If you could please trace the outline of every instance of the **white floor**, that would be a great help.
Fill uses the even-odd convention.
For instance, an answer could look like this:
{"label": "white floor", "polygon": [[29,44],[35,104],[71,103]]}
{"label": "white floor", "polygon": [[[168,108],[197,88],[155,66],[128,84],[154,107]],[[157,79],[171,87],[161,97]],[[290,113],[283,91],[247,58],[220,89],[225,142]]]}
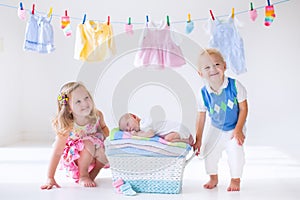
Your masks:
{"label": "white floor", "polygon": [[164,199],[182,199],[191,200],[196,199],[215,200],[220,199],[224,200],[229,199],[233,200],[238,199],[248,200],[259,199],[270,199],[275,200],[277,199],[300,200],[300,158],[298,153],[290,154],[278,149],[274,147],[246,146],[246,164],[240,192],[227,192],[226,189],[230,179],[226,162],[226,156],[225,154],[220,162],[220,179],[217,188],[210,190],[203,189],[202,185],[207,181],[207,177],[204,172],[203,161],[198,158],[194,158],[186,167],[184,172],[183,185],[181,194],[170,195],[162,194],[149,194],[139,193],[137,196],[131,197],[115,193],[114,189],[111,185],[111,173],[109,169],[103,170],[98,176],[96,180],[98,187],[94,188],[85,188],[81,187],[65,176],[62,171],[57,171],[57,181],[63,188],[46,191],[39,190],[40,185],[44,183],[45,179],[48,161],[51,148],[49,144],[36,144],[23,143],[5,147],[0,147],[0,200],[14,200],[18,199],[23,200],[35,200],[39,199],[48,200],[62,200],[66,199],[75,200],[87,199],[91,200],[96,199],[140,199],[147,200],[153,199],[157,200]]}

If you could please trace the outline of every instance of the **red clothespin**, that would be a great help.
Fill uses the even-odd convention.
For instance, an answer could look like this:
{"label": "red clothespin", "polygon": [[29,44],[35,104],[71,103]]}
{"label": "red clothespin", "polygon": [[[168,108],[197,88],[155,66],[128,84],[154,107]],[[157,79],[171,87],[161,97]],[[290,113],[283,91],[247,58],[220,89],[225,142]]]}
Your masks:
{"label": "red clothespin", "polygon": [[212,10],[210,10],[210,13],[212,20],[215,20],[215,18],[213,14]]}
{"label": "red clothespin", "polygon": [[32,7],[32,15],[34,15],[35,9],[35,4],[33,4]]}
{"label": "red clothespin", "polygon": [[68,16],[67,10],[65,10],[65,16]]}
{"label": "red clothespin", "polygon": [[107,26],[108,25],[110,25],[110,16],[108,16]]}

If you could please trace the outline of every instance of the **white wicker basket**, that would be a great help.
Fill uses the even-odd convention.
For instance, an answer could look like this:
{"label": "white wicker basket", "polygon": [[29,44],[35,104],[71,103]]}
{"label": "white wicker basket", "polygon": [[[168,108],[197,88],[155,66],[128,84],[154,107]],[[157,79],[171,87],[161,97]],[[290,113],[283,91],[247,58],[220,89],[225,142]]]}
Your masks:
{"label": "white wicker basket", "polygon": [[118,180],[116,179],[121,178],[126,182],[131,184],[133,190],[140,193],[156,193],[173,194],[177,194],[181,192],[184,168],[194,156],[194,153],[187,161],[185,157],[156,157],[138,156],[134,156],[127,154],[119,154],[121,155],[108,156],[110,166],[112,173],[112,177],[113,181]]}

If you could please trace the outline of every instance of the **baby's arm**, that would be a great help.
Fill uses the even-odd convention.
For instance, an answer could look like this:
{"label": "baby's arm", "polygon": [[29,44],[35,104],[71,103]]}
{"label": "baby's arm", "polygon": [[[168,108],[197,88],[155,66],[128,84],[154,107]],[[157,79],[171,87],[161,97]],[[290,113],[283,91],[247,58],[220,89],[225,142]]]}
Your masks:
{"label": "baby's arm", "polygon": [[54,148],[53,149],[52,154],[49,165],[48,171],[47,180],[46,184],[42,185],[41,188],[42,189],[48,189],[46,190],[52,189],[53,186],[55,186],[58,188],[60,188],[60,186],[56,183],[55,176],[56,169],[60,160],[62,154],[64,150],[68,136],[64,136],[58,135],[54,144]]}
{"label": "baby's arm", "polygon": [[149,138],[154,136],[155,135],[153,130],[151,129],[147,131],[140,131],[142,130],[138,131],[132,131],[131,134],[137,136],[141,137],[145,137]]}
{"label": "baby's arm", "polygon": [[238,104],[239,108],[239,114],[237,123],[235,128],[233,132],[233,136],[232,137],[236,138],[237,141],[239,145],[242,145],[244,142],[245,137],[243,132],[243,128],[247,117],[248,111],[248,107],[247,100],[243,100],[245,101],[241,102]]}

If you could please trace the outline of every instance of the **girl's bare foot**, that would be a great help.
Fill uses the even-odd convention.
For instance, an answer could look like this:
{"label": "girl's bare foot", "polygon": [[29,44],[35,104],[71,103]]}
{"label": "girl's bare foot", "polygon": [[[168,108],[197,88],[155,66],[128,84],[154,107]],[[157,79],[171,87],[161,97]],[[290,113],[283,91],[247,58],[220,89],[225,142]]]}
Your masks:
{"label": "girl's bare foot", "polygon": [[81,177],[79,180],[79,184],[85,187],[96,187],[96,183],[89,177]]}
{"label": "girl's bare foot", "polygon": [[240,191],[240,178],[232,178],[229,186],[227,189],[227,191]]}
{"label": "girl's bare foot", "polygon": [[212,189],[216,187],[218,183],[218,175],[210,175],[210,179],[206,184],[205,183],[203,187],[207,189]]}

